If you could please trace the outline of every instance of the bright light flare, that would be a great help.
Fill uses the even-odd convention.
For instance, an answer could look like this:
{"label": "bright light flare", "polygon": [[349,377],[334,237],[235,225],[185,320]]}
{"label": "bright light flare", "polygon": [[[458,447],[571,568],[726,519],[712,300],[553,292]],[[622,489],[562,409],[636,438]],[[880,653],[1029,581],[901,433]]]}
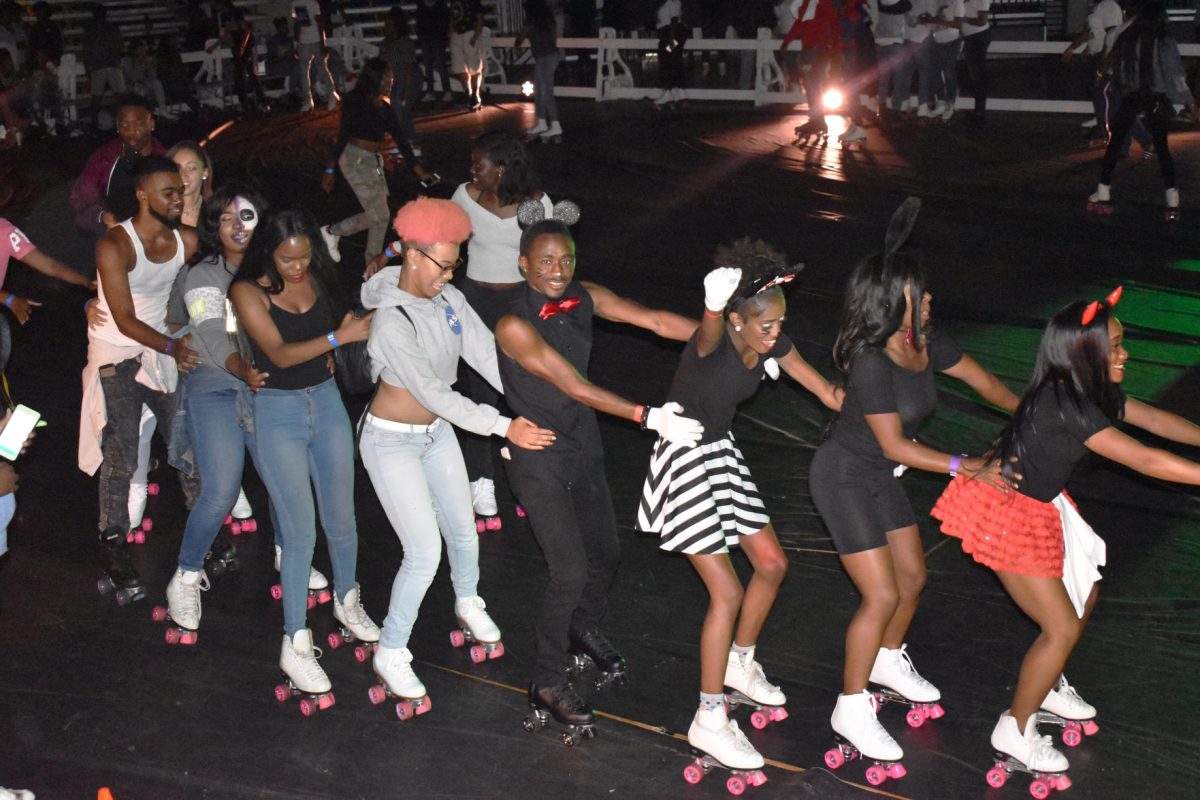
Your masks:
{"label": "bright light flare", "polygon": [[834,87],[824,92],[822,99],[823,108],[827,111],[836,111],[842,107],[844,100],[842,92]]}
{"label": "bright light flare", "polygon": [[526,97],[532,97],[535,89],[534,85],[532,81],[525,81],[521,87],[522,94]]}

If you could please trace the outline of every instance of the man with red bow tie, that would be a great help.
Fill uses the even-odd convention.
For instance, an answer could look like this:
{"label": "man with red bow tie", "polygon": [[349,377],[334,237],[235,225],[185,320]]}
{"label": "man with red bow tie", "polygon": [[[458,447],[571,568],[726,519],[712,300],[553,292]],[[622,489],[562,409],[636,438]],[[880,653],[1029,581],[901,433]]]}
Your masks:
{"label": "man with red bow tie", "polygon": [[599,630],[620,556],[615,519],[604,469],[603,452],[594,409],[633,421],[672,441],[693,447],[703,433],[700,423],[679,415],[678,403],[655,408],[635,404],[589,382],[587,375],[592,342],[592,315],[644,328],[670,340],[688,341],[699,323],[670,312],[648,309],[597,284],[575,280],[575,244],[567,226],[556,220],[543,220],[526,229],[521,238],[519,266],[528,284],[525,293],[495,327],[498,364],[507,402],[514,412],[558,434],[554,446],[537,452],[510,447],[505,465],[513,491],[526,511],[535,536],[548,562],[550,575],[536,629],[537,658],[528,698],[539,725],[552,716],[560,723],[590,735],[594,721],[590,705],[584,703],[570,683],[568,670],[578,673],[593,663],[601,673],[597,686],[623,677],[626,662]]}

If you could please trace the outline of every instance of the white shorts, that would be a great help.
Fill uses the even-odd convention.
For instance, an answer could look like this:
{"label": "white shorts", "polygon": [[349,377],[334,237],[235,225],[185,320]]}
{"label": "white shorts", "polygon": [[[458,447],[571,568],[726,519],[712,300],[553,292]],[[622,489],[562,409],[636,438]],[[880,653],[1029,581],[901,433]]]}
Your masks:
{"label": "white shorts", "polygon": [[474,46],[469,43],[474,34],[474,30],[463,33],[451,33],[449,42],[450,64],[450,72],[456,75],[466,73],[470,75],[477,75],[482,73],[484,60],[482,41],[482,33]]}

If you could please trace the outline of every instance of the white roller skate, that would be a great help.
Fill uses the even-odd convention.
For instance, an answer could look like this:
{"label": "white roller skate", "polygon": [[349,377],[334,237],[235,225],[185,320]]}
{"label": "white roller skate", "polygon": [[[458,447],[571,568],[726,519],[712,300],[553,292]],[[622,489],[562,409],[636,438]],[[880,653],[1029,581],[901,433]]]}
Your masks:
{"label": "white roller skate", "polygon": [[369,617],[362,606],[359,587],[357,585],[346,594],[344,602],[339,601],[335,594],[333,598],[333,616],[340,625],[340,631],[333,631],[329,633],[327,640],[331,649],[336,649],[343,645],[357,641],[362,642],[354,648],[355,659],[361,663],[377,650],[381,630]]}
{"label": "white roller skate", "polygon": [[1072,785],[1065,773],[1069,766],[1067,758],[1052,746],[1050,737],[1038,735],[1036,715],[1031,715],[1027,720],[1024,732],[1020,730],[1014,717],[1007,710],[1000,718],[991,736],[991,743],[996,752],[993,768],[988,771],[986,778],[990,786],[998,788],[1004,785],[1013,772],[1022,772],[1031,775],[1030,793],[1040,800],[1047,797],[1052,789],[1065,790]]}
{"label": "white roller skate", "polygon": [[1088,212],[1096,214],[1100,216],[1107,216],[1112,214],[1114,210],[1111,197],[1111,187],[1107,184],[1099,183],[1096,190],[1088,198],[1087,208]]}
{"label": "white roller skate", "polygon": [[731,707],[746,705],[755,709],[750,718],[751,725],[757,729],[763,729],[771,722],[782,721],[789,715],[783,707],[787,698],[780,688],[768,682],[760,665],[754,658],[754,648],[747,652],[739,653],[731,650],[728,656],[727,668],[724,679],[724,685],[733,691],[727,695],[727,701]]}
{"label": "white roller skate", "polygon": [[946,109],[946,105],[940,101],[932,105],[923,103],[919,104],[916,116],[922,121],[926,120],[930,121],[941,118],[945,113]]}
{"label": "white roller skate", "polygon": [[166,588],[168,607],[156,606],[152,611],[152,618],[158,622],[169,620],[172,624],[166,630],[165,639],[168,644],[179,644],[192,645],[196,643],[201,615],[201,592],[209,590],[210,586],[205,570],[189,571],[179,567]]}
{"label": "white roller skate", "polygon": [[472,498],[473,510],[477,517],[476,521],[477,533],[500,530],[502,525],[495,496],[495,487],[492,479],[480,478],[470,484]]}
{"label": "white roller skate", "polygon": [[330,681],[318,662],[321,653],[320,649],[313,646],[312,633],[310,629],[301,629],[291,638],[284,634],[279,665],[286,682],[275,687],[275,698],[282,703],[294,696],[301,696],[300,710],[306,717],[335,705]]}
{"label": "white roller skate", "polygon": [[903,777],[907,770],[899,763],[903,756],[903,750],[876,719],[877,700],[866,690],[855,694],[840,694],[830,722],[839,744],[825,753],[825,764],[834,770],[849,760],[860,758],[874,762],[866,769],[866,780],[876,787],[889,777],[896,779]]}
{"label": "white roller skate", "polygon": [[555,120],[550,125],[548,129],[540,134],[540,140],[544,143],[562,144],[563,130],[559,121]]}
{"label": "white roller skate", "polygon": [[406,720],[430,710],[431,703],[424,686],[411,667],[413,657],[408,648],[389,648],[380,646],[375,653],[373,665],[379,683],[371,687],[368,694],[371,703],[378,705],[389,697],[397,700],[396,713],[399,719]]}
{"label": "white roller skate", "polygon": [[723,705],[715,708],[697,710],[688,732],[688,740],[694,760],[684,771],[684,779],[690,783],[697,783],[714,767],[729,769],[733,773],[727,782],[727,787],[732,794],[741,794],[747,784],[757,786],[767,781],[761,770],[765,760],[748,740],[735,721],[729,720]]}
{"label": "white roller skate", "polygon": [[1180,196],[1177,188],[1169,188],[1165,190],[1165,202],[1164,219],[1168,222],[1176,222],[1181,219],[1180,208]]}
{"label": "white roller skate", "polygon": [[239,489],[239,496],[225,522],[234,536],[244,533],[254,533],[257,529],[257,522],[253,518],[253,510],[243,489]]}
{"label": "white roller skate", "polygon": [[1038,723],[1052,724],[1063,728],[1062,741],[1067,745],[1073,747],[1080,743],[1084,735],[1089,736],[1093,735],[1100,729],[1095,720],[1097,713],[1095,707],[1083,700],[1075,689],[1067,681],[1065,675],[1060,675],[1057,686],[1049,692],[1036,716]]}
{"label": "white roller skate", "polygon": [[526,130],[527,136],[531,138],[545,132],[549,127],[546,120],[542,118],[537,118],[534,126]]}
{"label": "white roller skate", "polygon": [[[328,581],[322,573],[310,565],[310,571],[308,587],[307,609],[312,609],[318,604],[328,603],[332,598],[332,593],[329,589]],[[275,552],[274,565],[276,572],[279,573],[282,554],[281,546],[276,544],[274,548]],[[281,584],[275,584],[271,588],[270,592],[273,599],[280,600],[283,596]]]}
{"label": "white roller skate", "polygon": [[330,225],[320,226],[321,236],[331,258],[334,262],[340,262],[341,258],[339,246],[340,239],[340,235],[333,233]]}
{"label": "white roller skate", "polygon": [[881,687],[873,693],[880,707],[889,702],[897,702],[912,707],[906,715],[906,720],[911,727],[920,727],[927,719],[938,719],[945,714],[939,702],[941,698],[940,691],[917,672],[903,644],[899,649],[880,648],[870,674],[870,682]]}
{"label": "white roller skate", "polygon": [[461,647],[469,642],[473,643],[469,651],[472,662],[478,663],[504,655],[504,646],[501,640],[501,632],[485,609],[486,605],[481,597],[475,596],[455,600],[455,614],[460,628],[450,631],[450,641],[453,647]]}
{"label": "white roller skate", "polygon": [[863,127],[853,123],[850,128],[838,136],[839,143],[844,144],[850,144],[865,141],[867,137],[866,131]]}

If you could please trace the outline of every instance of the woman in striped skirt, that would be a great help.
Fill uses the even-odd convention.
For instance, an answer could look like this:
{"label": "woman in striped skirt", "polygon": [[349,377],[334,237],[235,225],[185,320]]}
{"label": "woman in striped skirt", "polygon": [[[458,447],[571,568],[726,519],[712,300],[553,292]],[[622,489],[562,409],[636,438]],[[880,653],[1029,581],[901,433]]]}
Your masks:
{"label": "woman in striped skirt", "polygon": [[[716,252],[716,268],[705,277],[705,310],[702,324],[685,348],[668,397],[705,425],[701,444],[690,449],[659,439],[653,453],[638,514],[638,530],[660,533],[662,550],[685,553],[709,590],[710,604],[701,635],[701,703],[689,730],[689,744],[732,769],[756,770],[764,760],[727,716],[724,688],[732,688],[731,700],[767,709],[770,719],[783,719],[786,698],[779,688],[768,683],[754,656],[755,645],[788,566],[758,492],[730,430],[736,407],[755,393],[767,370],[777,377],[779,367],[835,411],[841,407],[842,390],[830,384],[798,355],[788,337],[781,332],[786,307],[781,286],[794,279],[797,269],[788,269],[782,255],[762,242],[745,239]],[[744,591],[728,556],[731,547],[742,547],[754,567],[754,574]]]}

